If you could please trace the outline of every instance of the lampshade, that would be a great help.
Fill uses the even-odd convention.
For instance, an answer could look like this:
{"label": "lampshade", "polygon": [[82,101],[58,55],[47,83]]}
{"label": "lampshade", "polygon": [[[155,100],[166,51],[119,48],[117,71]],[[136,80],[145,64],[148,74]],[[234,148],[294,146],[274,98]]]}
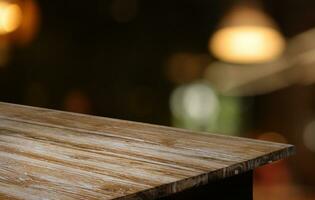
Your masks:
{"label": "lampshade", "polygon": [[285,41],[272,19],[256,6],[248,5],[239,5],[232,8],[232,10],[223,18],[217,31],[214,33],[209,42],[209,49],[218,59],[232,63],[247,64],[268,62],[280,56],[284,49],[285,45]]}

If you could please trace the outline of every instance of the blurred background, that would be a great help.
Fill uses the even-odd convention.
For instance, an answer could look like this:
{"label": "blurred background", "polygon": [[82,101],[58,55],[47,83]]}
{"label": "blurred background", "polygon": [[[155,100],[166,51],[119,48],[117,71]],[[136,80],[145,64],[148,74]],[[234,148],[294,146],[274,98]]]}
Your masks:
{"label": "blurred background", "polygon": [[0,0],[0,101],[44,107],[103,116],[164,125],[222,134],[240,136],[293,144],[297,146],[297,156],[256,170],[254,194],[255,199],[281,199],[292,200],[315,199],[315,40],[315,1],[311,0],[264,1],[200,0],[167,1],[123,0],[57,1],[32,0]]}

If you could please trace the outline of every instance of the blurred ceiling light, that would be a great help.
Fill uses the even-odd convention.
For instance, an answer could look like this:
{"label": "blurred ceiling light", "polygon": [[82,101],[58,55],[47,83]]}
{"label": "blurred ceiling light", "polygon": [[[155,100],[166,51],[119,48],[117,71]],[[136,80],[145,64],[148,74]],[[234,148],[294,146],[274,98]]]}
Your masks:
{"label": "blurred ceiling light", "polygon": [[219,111],[219,102],[218,98],[216,94],[213,90],[207,83],[203,82],[193,82],[195,83],[180,86],[172,93],[170,101],[170,105],[171,111],[174,117],[178,119],[186,118],[188,122],[189,121],[197,125],[197,127],[206,127],[211,121],[215,121],[218,115]]}
{"label": "blurred ceiling light", "polygon": [[25,0],[21,1],[19,0],[15,1],[5,0],[0,0],[0,67],[4,67],[9,61],[11,56],[11,50],[12,44],[25,45],[32,41],[38,29],[39,15],[39,10],[35,0]]}
{"label": "blurred ceiling light", "polygon": [[220,28],[213,35],[209,42],[209,50],[219,59],[227,62],[244,64],[255,63],[261,63],[273,60],[281,55],[285,47],[285,41],[280,32],[276,29],[273,21],[264,13],[256,7],[245,4],[243,5],[239,5],[233,8],[222,20]]}
{"label": "blurred ceiling light", "polygon": [[272,62],[256,64],[250,64],[250,67],[244,67],[244,65],[232,64],[217,62],[211,63],[205,71],[204,76],[216,90],[226,95],[238,95],[242,96],[247,95],[253,95],[262,94],[283,88],[295,84],[311,85],[315,83],[315,39],[314,41],[315,33],[315,29],[313,28],[298,35],[289,40],[288,39],[286,50],[280,58]]}
{"label": "blurred ceiling light", "polygon": [[6,34],[15,31],[21,24],[22,16],[22,12],[20,7],[18,4],[12,3],[5,1],[0,1],[0,34]]}
{"label": "blurred ceiling light", "polygon": [[170,109],[171,109],[173,125],[177,127],[203,131],[215,132],[225,134],[234,135],[238,134],[242,123],[241,108],[242,104],[239,98],[218,95],[208,82],[203,80],[199,80],[191,83],[180,86],[173,91],[170,100]]}

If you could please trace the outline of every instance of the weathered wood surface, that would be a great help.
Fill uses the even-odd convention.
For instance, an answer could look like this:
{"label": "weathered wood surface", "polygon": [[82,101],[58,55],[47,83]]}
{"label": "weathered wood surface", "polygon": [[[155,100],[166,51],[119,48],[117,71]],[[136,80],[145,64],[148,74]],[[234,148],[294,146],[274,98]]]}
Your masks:
{"label": "weathered wood surface", "polygon": [[85,115],[4,103],[0,103],[0,199],[59,199],[63,200],[82,199],[153,199],[172,194],[183,190],[219,179],[223,179],[232,175],[242,173],[267,163],[287,157],[294,152],[294,147],[290,145],[267,142],[235,137],[197,133],[190,131],[160,126]]}

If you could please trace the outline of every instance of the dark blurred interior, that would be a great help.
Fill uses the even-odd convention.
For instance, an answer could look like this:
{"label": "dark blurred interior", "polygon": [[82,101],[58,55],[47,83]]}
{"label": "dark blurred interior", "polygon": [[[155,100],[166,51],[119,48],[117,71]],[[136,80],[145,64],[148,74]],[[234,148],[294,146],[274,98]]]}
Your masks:
{"label": "dark blurred interior", "polygon": [[[255,199],[315,199],[315,51],[315,0],[262,1],[238,1],[224,0],[208,1],[204,0],[160,1],[127,0],[56,1],[32,0],[0,0],[0,101],[43,107],[117,118],[192,129],[196,130],[262,139],[293,144],[297,146],[297,155],[289,161],[283,161],[256,171]],[[209,50],[209,41],[213,34],[223,26],[230,26],[221,21],[237,5],[249,5],[274,21],[270,26],[279,31],[285,40],[285,49],[278,56],[263,62],[248,62],[244,63],[221,59]],[[6,6],[10,4],[19,5],[19,11],[12,11],[12,18],[20,20],[15,27],[6,28],[4,19]]]}

